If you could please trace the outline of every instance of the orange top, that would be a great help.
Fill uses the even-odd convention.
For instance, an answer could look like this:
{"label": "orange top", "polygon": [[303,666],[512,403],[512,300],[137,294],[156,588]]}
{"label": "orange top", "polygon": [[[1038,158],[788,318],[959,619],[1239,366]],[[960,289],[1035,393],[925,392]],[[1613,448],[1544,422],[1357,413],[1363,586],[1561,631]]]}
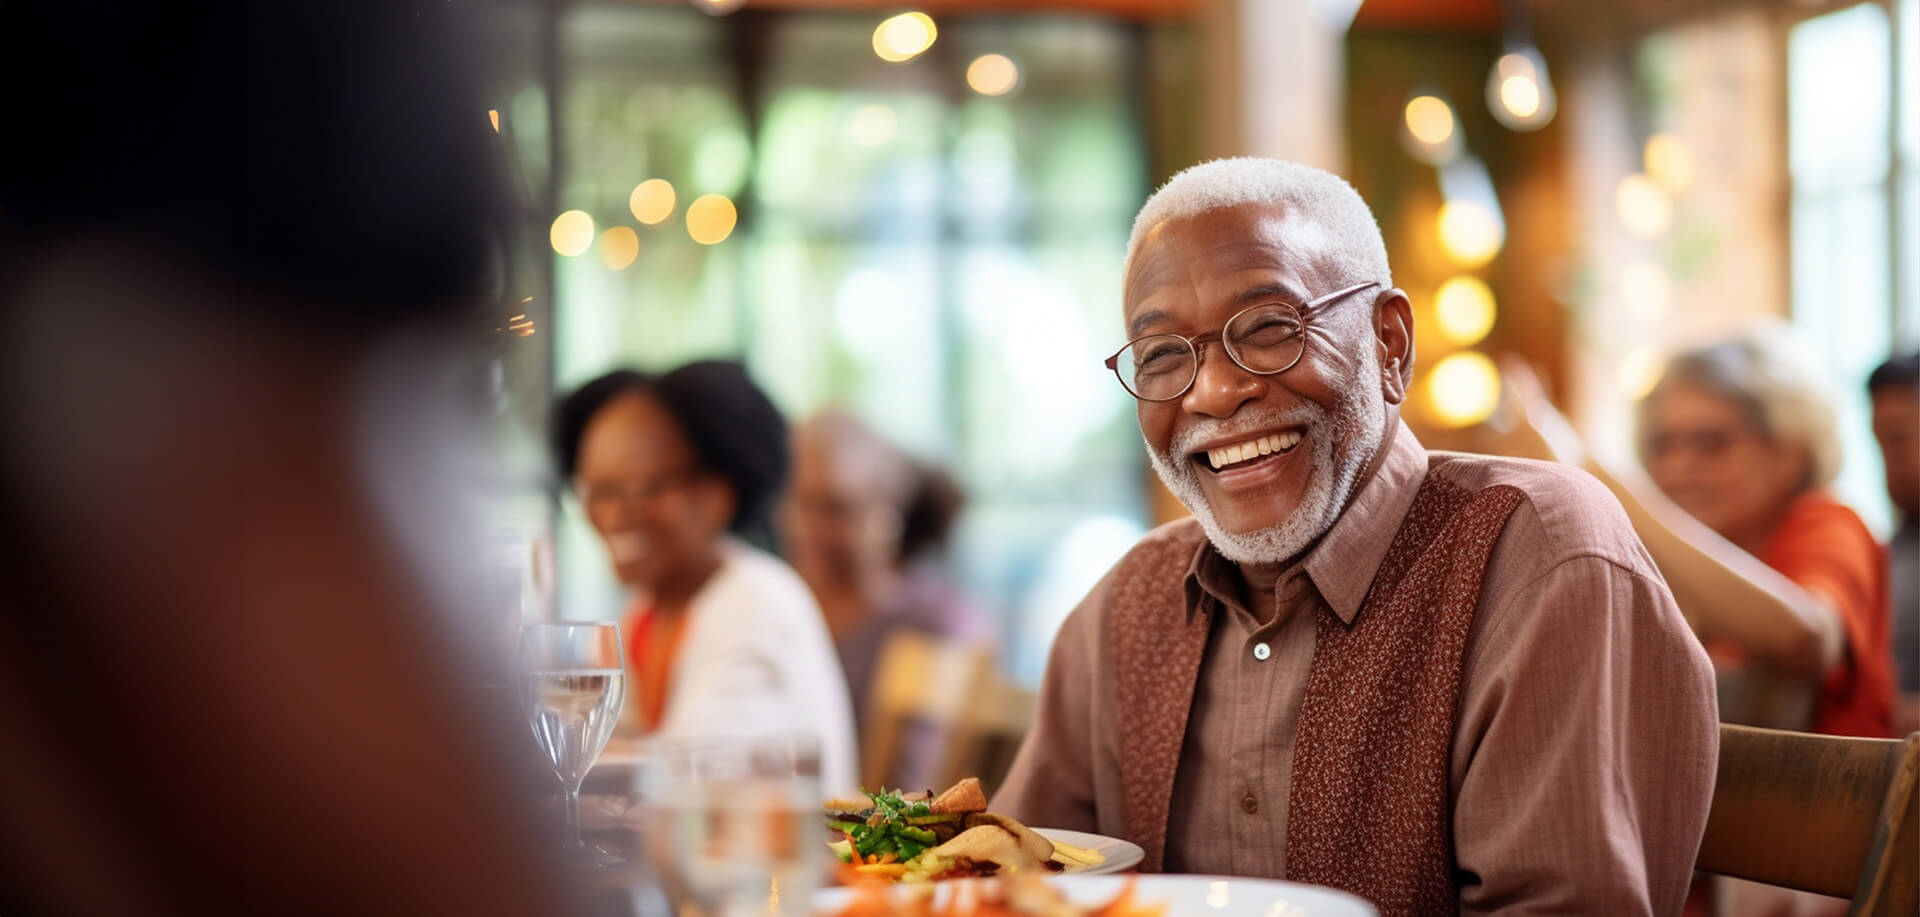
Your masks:
{"label": "orange top", "polygon": [[664,717],[668,696],[668,688],[674,660],[684,631],[685,613],[663,620],[650,605],[636,603],[626,620],[628,666],[633,678],[641,723],[646,732],[652,732],[658,729]]}
{"label": "orange top", "polygon": [[1761,550],[1759,559],[1810,592],[1828,600],[1841,615],[1848,651],[1846,661],[1827,672],[1814,715],[1812,731],[1825,734],[1882,737],[1891,735],[1894,686],[1892,670],[1885,553],[1855,512],[1822,491],[1798,496]]}

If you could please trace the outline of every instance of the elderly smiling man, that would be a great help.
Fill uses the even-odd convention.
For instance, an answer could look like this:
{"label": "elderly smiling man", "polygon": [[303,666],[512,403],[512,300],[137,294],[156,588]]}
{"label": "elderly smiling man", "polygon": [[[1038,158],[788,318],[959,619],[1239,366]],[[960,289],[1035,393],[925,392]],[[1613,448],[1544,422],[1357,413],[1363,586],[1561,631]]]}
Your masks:
{"label": "elderly smiling man", "polygon": [[1152,466],[1195,517],[1160,527],[1129,552],[1066,620],[1053,647],[1035,724],[994,806],[1032,824],[1098,831],[1140,843],[1148,869],[1288,878],[1354,890],[1391,913],[1508,912],[1679,913],[1705,822],[1717,754],[1716,708],[1711,667],[1619,506],[1597,480],[1556,465],[1427,451],[1398,417],[1412,374],[1414,327],[1408,296],[1393,286],[1382,238],[1365,202],[1340,178],[1302,165],[1241,158],[1203,164],[1178,175],[1148,201],[1135,222],[1124,277],[1126,344],[1108,363],[1134,398]]}

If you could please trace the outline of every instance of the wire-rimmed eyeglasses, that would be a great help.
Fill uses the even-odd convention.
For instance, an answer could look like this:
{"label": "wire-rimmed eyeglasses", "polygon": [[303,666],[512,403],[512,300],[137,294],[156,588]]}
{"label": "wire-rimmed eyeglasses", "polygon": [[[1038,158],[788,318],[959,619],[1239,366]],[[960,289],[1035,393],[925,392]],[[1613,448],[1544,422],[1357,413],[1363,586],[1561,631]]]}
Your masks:
{"label": "wire-rimmed eyeglasses", "polygon": [[1170,332],[1149,334],[1131,340],[1104,362],[1130,394],[1143,401],[1164,402],[1183,397],[1198,377],[1200,344],[1218,337],[1230,359],[1244,370],[1261,376],[1285,372],[1297,363],[1305,351],[1304,315],[1339,298],[1380,284],[1368,281],[1317,297],[1299,306],[1282,301],[1257,303],[1231,316],[1219,332],[1188,337]]}

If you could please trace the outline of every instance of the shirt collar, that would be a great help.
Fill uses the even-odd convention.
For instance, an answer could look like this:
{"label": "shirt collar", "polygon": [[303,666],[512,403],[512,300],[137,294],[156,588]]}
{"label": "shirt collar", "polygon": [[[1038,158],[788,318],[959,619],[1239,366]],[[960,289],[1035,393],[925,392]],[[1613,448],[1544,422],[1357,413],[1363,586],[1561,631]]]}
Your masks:
{"label": "shirt collar", "polygon": [[[1374,576],[1427,474],[1428,464],[1425,449],[1404,422],[1400,422],[1390,439],[1384,459],[1329,530],[1297,565],[1304,570],[1329,607],[1346,624],[1350,626],[1371,586]],[[1209,542],[1202,542],[1190,563],[1186,574],[1187,612],[1190,617],[1199,606],[1202,593],[1237,607],[1240,588],[1238,568],[1219,554]]]}

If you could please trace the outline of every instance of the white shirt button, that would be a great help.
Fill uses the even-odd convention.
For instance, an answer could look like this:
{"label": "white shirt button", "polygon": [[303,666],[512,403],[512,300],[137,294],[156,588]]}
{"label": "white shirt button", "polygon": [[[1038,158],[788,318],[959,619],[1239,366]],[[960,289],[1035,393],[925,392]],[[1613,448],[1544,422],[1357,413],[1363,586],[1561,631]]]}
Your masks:
{"label": "white shirt button", "polygon": [[1253,649],[1253,654],[1256,660],[1263,661],[1269,659],[1272,653],[1270,646],[1264,642],[1260,642],[1255,645]]}

